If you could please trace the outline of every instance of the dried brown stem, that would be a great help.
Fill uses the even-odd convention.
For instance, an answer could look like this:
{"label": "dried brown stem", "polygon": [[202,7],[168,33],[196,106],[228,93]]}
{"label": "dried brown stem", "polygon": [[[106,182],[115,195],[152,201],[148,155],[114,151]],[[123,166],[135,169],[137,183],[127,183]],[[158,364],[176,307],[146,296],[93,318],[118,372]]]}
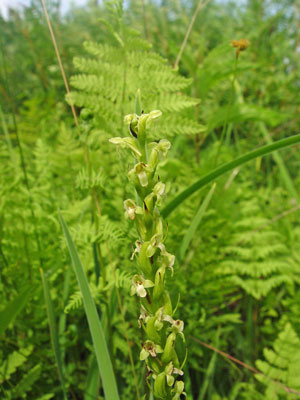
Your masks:
{"label": "dried brown stem", "polygon": [[178,54],[174,65],[174,69],[177,69],[185,47],[188,40],[194,24],[197,16],[201,8],[202,8],[211,0],[204,0],[206,1],[200,0],[199,1],[197,7],[192,17],[181,46],[180,50]]}

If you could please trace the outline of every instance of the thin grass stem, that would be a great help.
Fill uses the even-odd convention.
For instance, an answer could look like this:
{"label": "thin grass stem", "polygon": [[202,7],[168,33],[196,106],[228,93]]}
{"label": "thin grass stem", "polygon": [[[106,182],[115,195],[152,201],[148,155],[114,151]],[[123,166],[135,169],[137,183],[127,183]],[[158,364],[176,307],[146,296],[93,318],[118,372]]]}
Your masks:
{"label": "thin grass stem", "polygon": [[194,24],[197,16],[201,8],[205,7],[205,5],[211,0],[204,0],[206,1],[200,0],[199,0],[198,4],[192,17],[190,23],[188,27],[183,41],[178,54],[173,68],[176,69],[177,69],[182,56],[183,52],[188,40]]}

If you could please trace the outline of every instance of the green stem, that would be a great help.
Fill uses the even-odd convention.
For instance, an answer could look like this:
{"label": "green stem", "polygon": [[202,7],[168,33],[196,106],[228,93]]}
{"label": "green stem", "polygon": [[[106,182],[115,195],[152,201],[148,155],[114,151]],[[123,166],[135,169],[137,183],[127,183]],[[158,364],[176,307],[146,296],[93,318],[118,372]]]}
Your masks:
{"label": "green stem", "polygon": [[222,131],[220,141],[217,152],[214,165],[215,167],[217,164],[218,160],[223,142],[226,131],[227,131],[228,125],[229,116],[233,101],[234,83],[236,79],[237,70],[238,60],[238,56],[236,56],[235,59],[234,73],[233,76],[231,87],[230,99],[227,107],[226,118]]}

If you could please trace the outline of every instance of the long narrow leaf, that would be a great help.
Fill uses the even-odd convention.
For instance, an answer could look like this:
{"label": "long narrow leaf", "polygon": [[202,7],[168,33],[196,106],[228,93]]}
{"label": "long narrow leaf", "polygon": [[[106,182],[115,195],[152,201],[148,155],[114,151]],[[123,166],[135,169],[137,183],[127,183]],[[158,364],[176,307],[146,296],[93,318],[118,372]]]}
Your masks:
{"label": "long narrow leaf", "polygon": [[87,377],[84,399],[85,400],[97,399],[97,398],[99,391],[99,371],[96,358],[93,354],[91,360]]}
{"label": "long narrow leaf", "polygon": [[42,268],[40,271],[41,275],[44,293],[45,300],[47,311],[49,326],[52,345],[53,349],[58,370],[59,379],[60,381],[64,399],[67,400],[67,392],[66,392],[64,376],[63,371],[63,365],[60,350],[58,337],[53,307],[49,286],[48,282],[44,275]]}
{"label": "long narrow leaf", "polygon": [[8,304],[4,310],[0,312],[0,338],[4,332],[13,321],[16,317],[21,311],[26,304],[30,297],[31,289],[29,288],[24,289],[19,295]]}
{"label": "long narrow leaf", "polygon": [[93,298],[90,291],[87,279],[76,248],[66,224],[62,216],[59,215],[60,222],[64,233],[74,269],[80,289],[83,299],[83,303],[89,326],[95,352],[104,390],[106,400],[118,400],[119,398],[118,391],[114,374],[111,361],[106,343],[104,333],[99,318]]}
{"label": "long narrow leaf", "polygon": [[192,239],[200,222],[201,222],[203,216],[209,204],[215,189],[216,185],[216,183],[214,183],[212,187],[201,204],[189,228],[184,237],[180,247],[179,254],[181,260],[183,259],[190,242]]}
{"label": "long narrow leaf", "polygon": [[[63,310],[60,315],[58,325],[58,333],[60,345],[61,357],[63,361],[65,358],[65,349],[66,341],[63,335],[64,335],[66,328],[66,314]],[[64,308],[66,307],[69,294],[70,283],[72,270],[71,264],[65,272],[64,280],[64,284],[62,298]]]}
{"label": "long narrow leaf", "polygon": [[213,181],[227,172],[256,158],[290,146],[297,143],[300,143],[300,134],[284,139],[280,140],[268,145],[263,146],[255,150],[249,152],[241,156],[230,162],[226,163],[215,169],[200,179],[183,191],[178,195],[162,210],[162,214],[165,219],[175,208],[176,208],[185,200],[194,193],[209,183]]}
{"label": "long narrow leaf", "polygon": [[[215,370],[216,366],[217,352],[214,352],[212,356],[207,369],[206,368],[204,379],[201,387],[201,391],[198,397],[198,400],[203,400],[211,383]],[[220,325],[217,330],[215,347],[217,348],[219,344],[219,339],[221,332],[221,330]]]}

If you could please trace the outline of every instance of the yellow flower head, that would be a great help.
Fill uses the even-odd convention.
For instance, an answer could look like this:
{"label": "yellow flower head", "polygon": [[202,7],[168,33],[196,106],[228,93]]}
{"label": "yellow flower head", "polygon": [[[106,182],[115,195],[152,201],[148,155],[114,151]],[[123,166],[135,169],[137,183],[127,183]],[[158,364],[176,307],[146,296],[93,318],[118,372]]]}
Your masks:
{"label": "yellow flower head", "polygon": [[231,46],[236,48],[236,55],[238,58],[239,53],[242,51],[244,51],[249,47],[250,43],[247,39],[241,39],[239,40],[232,40],[230,43]]}

